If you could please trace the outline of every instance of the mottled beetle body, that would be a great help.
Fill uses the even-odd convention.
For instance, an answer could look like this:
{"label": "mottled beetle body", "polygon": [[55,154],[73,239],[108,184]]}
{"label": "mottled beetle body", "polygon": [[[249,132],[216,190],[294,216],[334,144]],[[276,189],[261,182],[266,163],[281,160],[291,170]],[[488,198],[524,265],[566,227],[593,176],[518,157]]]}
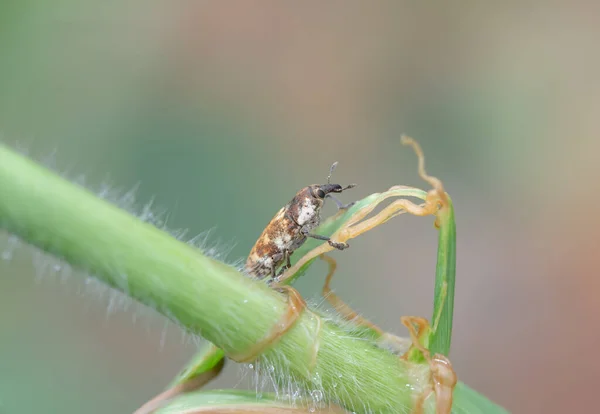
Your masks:
{"label": "mottled beetle body", "polygon": [[[245,267],[248,274],[253,277],[260,279],[267,277],[275,278],[278,267],[284,265],[283,271],[290,266],[290,255],[310,237],[327,241],[333,246],[341,250],[348,246],[344,243],[336,243],[325,237],[309,233],[320,224],[320,211],[324,203],[324,199],[331,193],[339,193],[355,186],[353,184],[343,188],[340,184],[327,184],[320,185],[314,184],[300,190],[291,201],[279,210],[264,230],[249,254]],[[337,163],[331,166],[330,176]]]}

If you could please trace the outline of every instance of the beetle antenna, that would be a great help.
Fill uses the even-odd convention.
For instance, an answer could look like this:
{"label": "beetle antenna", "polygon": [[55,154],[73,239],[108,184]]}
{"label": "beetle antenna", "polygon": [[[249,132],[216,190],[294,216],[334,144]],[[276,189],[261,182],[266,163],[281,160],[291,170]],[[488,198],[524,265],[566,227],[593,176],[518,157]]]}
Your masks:
{"label": "beetle antenna", "polygon": [[330,170],[327,181],[327,184],[330,184],[330,180],[333,172],[337,166],[338,162],[336,161],[331,165]]}

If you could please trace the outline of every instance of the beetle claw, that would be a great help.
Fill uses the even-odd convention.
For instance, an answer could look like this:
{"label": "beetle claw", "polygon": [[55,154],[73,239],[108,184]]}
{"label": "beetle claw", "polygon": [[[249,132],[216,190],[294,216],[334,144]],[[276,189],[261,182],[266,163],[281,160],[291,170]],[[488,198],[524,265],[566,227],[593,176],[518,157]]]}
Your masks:
{"label": "beetle claw", "polygon": [[327,242],[333,247],[339,250],[343,250],[349,247],[349,244],[344,242],[340,243],[341,242],[337,242],[330,240]]}

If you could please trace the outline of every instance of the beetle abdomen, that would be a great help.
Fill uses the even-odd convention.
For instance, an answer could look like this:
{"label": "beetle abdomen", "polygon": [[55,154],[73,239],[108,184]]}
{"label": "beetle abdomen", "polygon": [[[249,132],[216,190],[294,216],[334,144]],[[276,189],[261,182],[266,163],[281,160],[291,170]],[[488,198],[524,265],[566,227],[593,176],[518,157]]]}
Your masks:
{"label": "beetle abdomen", "polygon": [[285,260],[284,253],[287,249],[290,255],[296,247],[298,237],[305,238],[300,233],[300,226],[294,221],[286,216],[287,206],[279,211],[264,230],[249,254],[245,267],[247,273],[251,276],[261,279],[272,274]]}

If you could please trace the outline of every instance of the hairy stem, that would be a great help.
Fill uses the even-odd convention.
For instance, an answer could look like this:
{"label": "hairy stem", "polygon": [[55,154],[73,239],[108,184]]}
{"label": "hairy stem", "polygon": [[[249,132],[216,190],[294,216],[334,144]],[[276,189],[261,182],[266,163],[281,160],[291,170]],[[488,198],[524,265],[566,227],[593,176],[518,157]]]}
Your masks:
{"label": "hairy stem", "polygon": [[[246,278],[235,268],[205,256],[197,250],[149,224],[143,222],[81,187],[71,183],[0,144],[0,228],[15,234],[27,242],[63,259],[140,302],[156,309],[191,333],[201,335],[229,354],[242,353],[263,337],[286,310],[286,299],[263,284]],[[427,367],[406,362],[364,340],[351,335],[332,323],[323,323],[320,333],[315,330],[317,325],[314,315],[306,311],[294,327],[265,355],[266,362],[272,363],[284,381],[295,381],[310,390],[319,387],[325,399],[338,399],[343,406],[355,412],[409,412],[416,394],[427,381],[428,373]],[[318,333],[320,344],[316,366],[309,372],[310,352]],[[473,402],[473,398],[468,397],[465,403]],[[469,389],[461,384],[460,389]]]}
{"label": "hairy stem", "polygon": [[[242,353],[265,335],[280,318],[286,308],[285,298],[262,283],[249,280],[232,267],[202,255],[199,251],[149,224],[143,222],[82,188],[67,181],[0,145],[0,226],[27,242],[68,261],[135,299],[154,308],[189,331],[203,336],[229,354]],[[364,341],[352,337],[333,324],[324,322],[320,335],[320,344],[317,365],[311,374],[307,368],[316,332],[316,321],[310,313],[304,313],[299,322],[266,356],[276,368],[308,386],[330,387],[335,383],[338,389],[344,390],[344,406],[355,410],[411,407],[412,396],[407,385],[414,385],[423,380],[424,372],[410,370],[406,363]],[[319,374],[319,384],[311,384],[315,373]]]}

